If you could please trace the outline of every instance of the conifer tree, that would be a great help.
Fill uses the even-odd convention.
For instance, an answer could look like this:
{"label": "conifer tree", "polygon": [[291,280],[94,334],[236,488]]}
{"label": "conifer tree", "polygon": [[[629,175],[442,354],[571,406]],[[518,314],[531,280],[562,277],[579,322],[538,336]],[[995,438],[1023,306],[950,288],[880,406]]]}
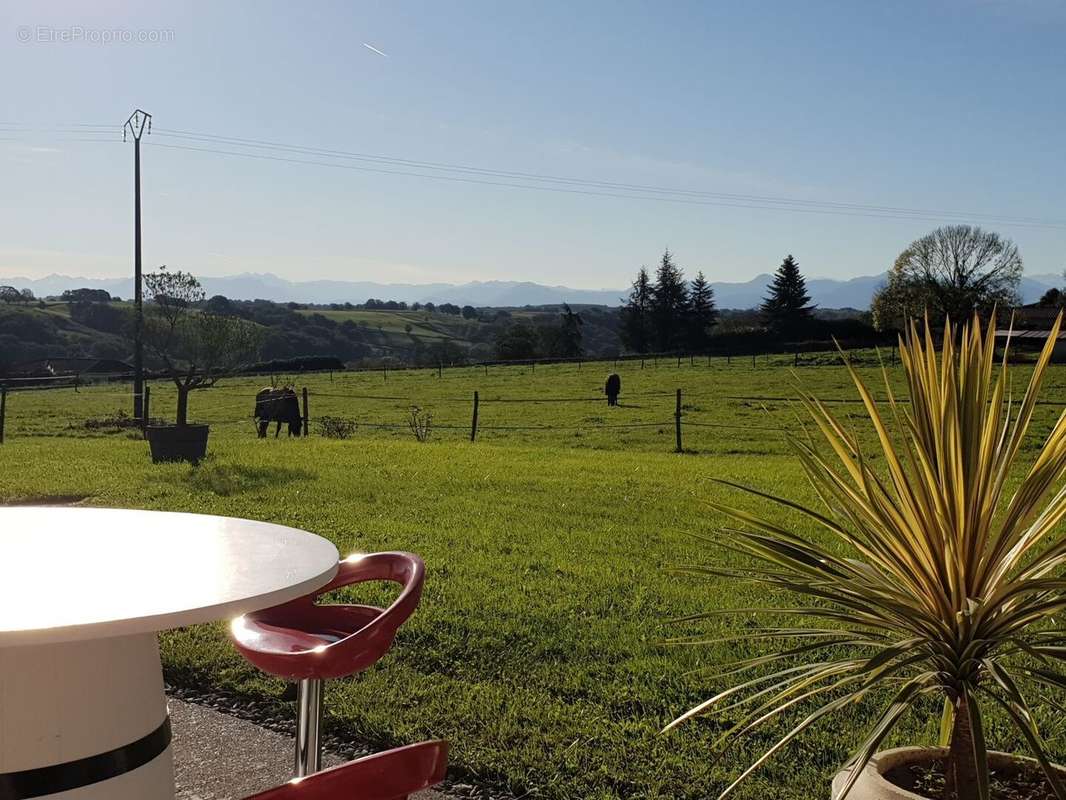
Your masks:
{"label": "conifer tree", "polygon": [[765,323],[774,331],[783,335],[794,335],[802,332],[811,319],[814,306],[809,305],[810,297],[806,290],[805,281],[793,256],[789,254],[778,269],[768,287],[769,292],[760,309]]}
{"label": "conifer tree", "polygon": [[642,266],[633,284],[626,304],[622,311],[620,335],[624,346],[630,351],[640,353],[648,353],[651,343],[651,304],[652,288],[647,268]]}
{"label": "conifer tree", "polygon": [[564,302],[561,322],[558,335],[558,355],[567,358],[575,358],[583,355],[582,334],[583,321],[580,315],[573,312],[568,304]]}
{"label": "conifer tree", "polygon": [[687,331],[687,348],[690,353],[704,353],[708,350],[711,328],[717,324],[718,312],[715,302],[714,291],[702,272],[698,272],[689,289],[689,309]]}
{"label": "conifer tree", "polygon": [[679,350],[685,346],[685,325],[689,304],[689,296],[682,270],[673,261],[670,252],[666,249],[656,271],[656,279],[651,291],[651,315],[655,346],[658,351],[663,352]]}

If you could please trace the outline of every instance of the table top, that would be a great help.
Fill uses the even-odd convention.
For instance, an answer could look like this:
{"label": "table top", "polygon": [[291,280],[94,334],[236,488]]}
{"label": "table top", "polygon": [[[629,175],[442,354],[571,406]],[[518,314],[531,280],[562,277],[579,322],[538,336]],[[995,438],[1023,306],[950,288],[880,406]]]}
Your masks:
{"label": "table top", "polygon": [[339,553],[331,542],[305,531],[263,522],[195,514],[86,508],[0,507],[0,645],[43,644],[143,633],[223,619],[295,599],[325,585],[336,573]]}

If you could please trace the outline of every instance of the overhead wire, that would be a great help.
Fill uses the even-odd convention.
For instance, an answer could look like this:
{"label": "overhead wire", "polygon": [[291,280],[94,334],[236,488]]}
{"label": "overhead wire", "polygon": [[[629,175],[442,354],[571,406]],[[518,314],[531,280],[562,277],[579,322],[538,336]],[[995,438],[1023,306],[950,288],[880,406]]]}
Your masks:
{"label": "overhead wire", "polygon": [[[152,135],[217,147],[169,143],[146,139],[144,143],[153,147],[398,176],[525,190],[705,206],[898,220],[984,221],[1017,226],[1058,229],[1066,228],[1066,220],[981,212],[921,208],[765,195],[721,192],[589,179],[514,170],[500,170],[470,165],[405,158],[179,129],[157,128]],[[20,123],[0,122],[0,140],[13,141],[5,134],[42,132],[68,135],[63,141],[101,142],[106,134],[115,134],[117,142],[122,126],[99,123],[69,123],[50,128],[41,128]],[[359,164],[339,162],[356,160]],[[246,152],[251,149],[268,152]]]}

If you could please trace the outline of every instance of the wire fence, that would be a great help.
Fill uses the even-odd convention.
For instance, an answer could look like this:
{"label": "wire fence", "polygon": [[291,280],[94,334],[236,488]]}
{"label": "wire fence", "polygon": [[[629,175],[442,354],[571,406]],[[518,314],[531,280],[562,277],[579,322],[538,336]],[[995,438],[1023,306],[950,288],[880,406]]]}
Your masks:
{"label": "wire fence", "polygon": [[[472,396],[442,395],[425,401],[410,395],[335,391],[302,388],[293,395],[298,404],[298,416],[292,418],[257,412],[262,401],[244,396],[216,398],[209,395],[190,401],[190,414],[212,426],[231,429],[242,425],[262,436],[276,422],[275,437],[284,423],[298,421],[301,434],[332,437],[331,430],[342,429],[349,434],[333,438],[349,438],[354,431],[404,431],[412,428],[410,419],[388,420],[398,412],[418,415],[425,405],[434,416],[447,407],[451,412],[429,420],[431,432],[461,432],[473,442],[483,435],[526,433],[581,432],[589,435],[600,431],[635,432],[651,429],[676,433],[675,449],[680,449],[683,425],[766,432],[779,430],[768,426],[702,422],[688,418],[693,412],[683,409],[683,390],[634,392],[624,395],[629,409],[644,411],[654,416],[618,421],[587,415],[590,404],[606,404],[605,395],[535,396],[508,396],[501,392],[473,392]],[[18,402],[18,411],[26,422],[18,433],[23,436],[51,436],[74,435],[87,429],[102,433],[126,430],[136,433],[146,425],[165,423],[159,413],[162,400],[168,413],[174,405],[174,397],[159,398],[161,387],[148,385],[143,395],[143,418],[136,418],[114,407],[116,399],[133,402],[134,392],[81,387],[76,401],[61,400],[61,392],[54,386],[47,396],[54,401],[48,409],[28,397]],[[12,434],[7,418],[12,411],[10,399],[29,390],[0,388],[0,444]],[[547,406],[560,410],[551,412],[551,420],[523,422],[522,406]],[[577,409],[577,417],[566,418],[565,408]],[[344,426],[330,426],[332,420],[341,420]],[[467,412],[469,421],[456,418]],[[636,404],[649,401],[650,408]]]}
{"label": "wire fence", "polygon": [[[305,435],[352,439],[360,431],[413,432],[412,415],[422,415],[430,430],[446,438],[464,438],[567,435],[585,437],[592,446],[636,446],[683,451],[691,439],[698,447],[712,443],[722,448],[749,448],[800,427],[793,411],[797,397],[773,392],[779,381],[775,373],[751,384],[742,374],[729,383],[716,377],[739,374],[700,370],[687,380],[684,372],[647,374],[631,363],[629,376],[647,376],[631,383],[619,407],[599,412],[593,407],[607,405],[605,394],[588,392],[590,378],[565,377],[572,364],[555,364],[548,377],[561,376],[558,387],[549,379],[534,386],[524,363],[496,377],[497,385],[467,368],[454,368],[465,380],[452,383],[438,381],[445,369],[424,370],[422,379],[413,373],[396,383],[397,391],[373,391],[365,374],[319,372],[306,376],[309,386],[298,386],[293,399],[298,408],[297,430]],[[130,437],[140,435],[145,424],[163,424],[174,419],[176,395],[173,385],[156,380],[148,383],[142,396],[143,418],[135,418],[121,407],[133,408],[132,384],[65,380],[38,382],[0,379],[0,444],[11,437],[102,435],[126,432]],[[193,392],[189,406],[190,420],[236,433],[245,426],[250,436],[268,434],[269,423],[276,423],[275,437],[288,418],[259,414],[256,376],[243,376],[218,388]],[[831,396],[817,392],[820,403],[861,407],[860,397],[840,395],[847,382],[831,378],[838,390]],[[677,388],[666,390],[669,374],[678,374]],[[1044,398],[1039,405],[1061,408],[1062,402]],[[598,362],[603,371],[612,369],[615,361]],[[861,414],[858,409],[840,414],[857,419]],[[462,384],[472,388],[467,394],[456,391]],[[579,389],[573,393],[557,390],[564,386]],[[735,392],[750,385],[756,392]]]}

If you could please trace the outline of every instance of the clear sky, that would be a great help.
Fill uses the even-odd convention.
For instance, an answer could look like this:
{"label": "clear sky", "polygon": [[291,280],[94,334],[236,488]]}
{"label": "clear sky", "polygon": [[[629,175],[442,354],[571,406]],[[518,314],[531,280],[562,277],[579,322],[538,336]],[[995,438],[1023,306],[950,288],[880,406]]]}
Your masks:
{"label": "clear sky", "polygon": [[[810,277],[845,277],[882,272],[909,241],[963,211],[1018,242],[1030,274],[1057,273],[1066,265],[1066,4],[1060,0],[933,0],[741,2],[354,2],[158,3],[128,0],[4,1],[0,13],[0,276],[128,275],[132,262],[132,144],[121,144],[120,126],[136,106],[155,115],[142,151],[145,267],[166,263],[204,276],[267,271],[286,277],[415,282],[514,279],[589,288],[625,286],[641,263],[652,264],[667,245],[689,274],[700,268],[713,280],[743,280],[774,269],[790,251]],[[308,154],[306,148],[568,178],[581,183],[547,183],[512,177]],[[180,138],[176,131],[287,144],[305,150],[253,149],[219,139]],[[938,211],[918,217],[858,216],[853,204]],[[594,185],[589,182],[665,187],[694,194],[658,194]],[[785,210],[765,200],[723,200],[722,194],[804,201]],[[254,153],[268,159],[210,153],[158,145]],[[1051,220],[1059,225],[1027,226],[1005,218]],[[437,181],[397,171],[465,179]]]}

